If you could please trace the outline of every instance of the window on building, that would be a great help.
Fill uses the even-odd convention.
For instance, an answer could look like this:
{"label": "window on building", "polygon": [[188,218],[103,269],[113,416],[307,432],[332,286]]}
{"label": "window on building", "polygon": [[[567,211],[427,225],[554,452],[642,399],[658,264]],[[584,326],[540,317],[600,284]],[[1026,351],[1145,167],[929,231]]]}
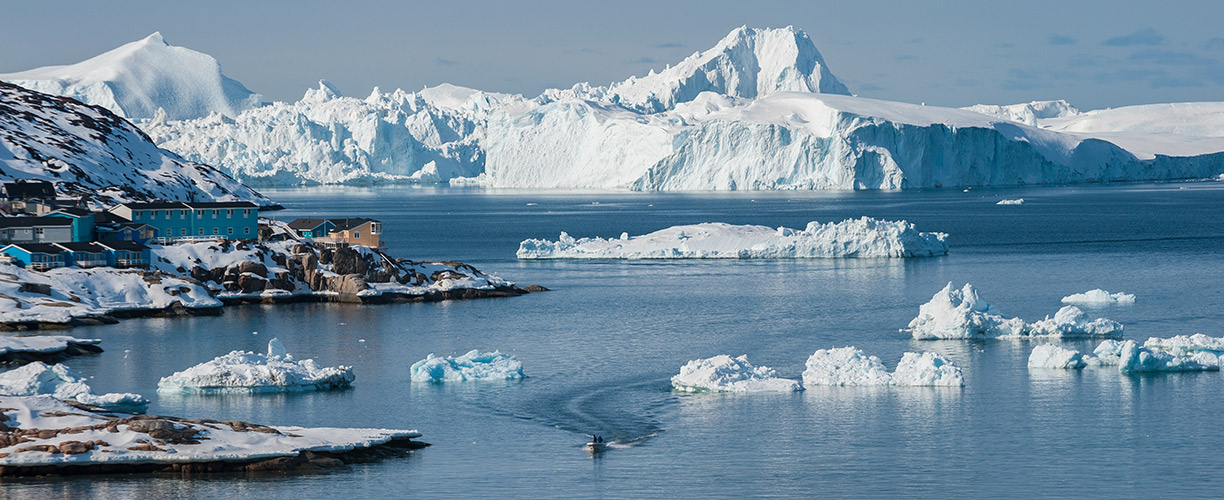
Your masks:
{"label": "window on building", "polygon": [[197,211],[196,213],[197,219],[202,219],[203,217],[203,211]]}
{"label": "window on building", "polygon": [[35,234],[40,237],[44,236],[45,230],[41,227],[37,227],[39,228],[35,228]]}
{"label": "window on building", "polygon": [[187,229],[185,228],[180,228],[180,236],[185,236],[187,233]]}
{"label": "window on building", "polygon": [[244,234],[250,235],[250,227],[245,227],[244,230]]}
{"label": "window on building", "polygon": [[228,229],[227,227],[227,234],[231,235],[234,234],[234,229],[233,227],[229,227]]}
{"label": "window on building", "polygon": [[250,214],[251,210],[249,209],[243,209],[243,215],[244,217],[248,217]]}
{"label": "window on building", "polygon": [[226,212],[226,218],[232,218],[234,211],[233,209],[227,209]]}
{"label": "window on building", "polygon": [[215,235],[219,234],[219,228],[215,227],[213,227],[212,230],[212,234]]}
{"label": "window on building", "polygon": [[353,234],[353,238],[359,238],[361,237],[360,232],[361,231],[354,231]]}
{"label": "window on building", "polygon": [[220,210],[214,209],[210,212],[212,212],[212,218],[217,218],[219,211]]}
{"label": "window on building", "polygon": [[173,211],[171,210],[167,210],[165,215],[165,219],[168,220],[170,219]]}
{"label": "window on building", "polygon": [[180,210],[179,213],[180,219],[185,219],[187,212],[186,210]]}
{"label": "window on building", "polygon": [[199,228],[198,231],[198,235],[204,235],[204,228]]}
{"label": "window on building", "polygon": [[371,224],[371,233],[374,234],[381,232],[381,224]]}

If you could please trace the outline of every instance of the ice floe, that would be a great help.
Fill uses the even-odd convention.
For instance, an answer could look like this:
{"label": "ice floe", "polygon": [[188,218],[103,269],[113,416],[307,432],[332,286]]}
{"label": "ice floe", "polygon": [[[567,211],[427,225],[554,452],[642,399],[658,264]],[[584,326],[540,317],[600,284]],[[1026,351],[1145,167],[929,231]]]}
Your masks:
{"label": "ice floe", "polygon": [[1018,199],[1004,199],[997,202],[996,205],[1021,205],[1025,203],[1023,197]]}
{"label": "ice floe", "polygon": [[52,335],[48,336],[0,336],[0,362],[49,361],[74,355],[102,352],[98,345],[101,339],[82,339],[69,336]]}
{"label": "ice floe", "polygon": [[895,371],[890,373],[877,356],[868,356],[855,347],[816,350],[808,359],[802,377],[805,386],[964,386],[962,370],[941,354],[930,352],[919,353],[908,352],[904,354]]}
{"label": "ice floe", "polygon": [[632,238],[625,232],[618,238],[603,239],[598,237],[576,239],[563,231],[558,240],[529,239],[522,242],[517,253],[518,259],[752,259],[918,257],[946,255],[948,249],[944,233],[918,232],[912,223],[904,221],[885,221],[865,217],[829,223],[810,222],[804,230],[781,227],[775,229],[766,226],[711,223],[675,226]]}
{"label": "ice floe", "polygon": [[720,355],[709,358],[688,361],[681,369],[680,373],[670,378],[674,390],[684,392],[788,392],[804,390],[798,381],[778,377],[774,370],[765,366],[754,366],[748,362],[746,354],[735,358],[728,355]]}
{"label": "ice floe", "polygon": [[1113,293],[1100,289],[1094,289],[1086,292],[1069,295],[1061,299],[1061,303],[1091,306],[1100,306],[1114,304],[1131,304],[1135,302],[1135,295],[1124,293]]}
{"label": "ice floe", "polygon": [[968,283],[958,290],[950,283],[934,295],[930,301],[920,306],[919,313],[908,325],[911,335],[917,340],[951,339],[1045,337],[1080,338],[1104,337],[1111,338],[1120,338],[1124,327],[1117,322],[1103,318],[1091,319],[1079,309],[1073,306],[1065,306],[1054,315],[1033,323],[1026,323],[1023,319],[1005,316],[993,306],[981,298],[976,288]]}
{"label": "ice floe", "polygon": [[1170,338],[1150,338],[1142,345],[1133,340],[1105,340],[1094,349],[1093,354],[1088,355],[1072,350],[1050,345],[1035,346],[1027,365],[1032,368],[1054,368],[1077,369],[1087,367],[1117,366],[1120,373],[1199,371],[1220,371],[1224,349],[1224,339],[1198,334],[1192,336],[1178,336]]}
{"label": "ice floe", "polygon": [[276,338],[269,341],[267,354],[236,350],[207,362],[194,366],[161,379],[158,384],[158,393],[244,393],[306,391],[340,389],[349,387],[355,378],[351,366],[320,367],[311,359],[298,361],[286,352],[284,347]]}
{"label": "ice floe", "polygon": [[524,378],[523,365],[514,356],[497,351],[483,352],[474,349],[461,356],[455,357],[440,357],[430,354],[426,358],[415,363],[410,367],[411,379],[415,382],[446,382],[488,380],[509,380]]}
{"label": "ice floe", "polygon": [[34,397],[0,396],[0,436],[11,437],[8,433],[36,429],[43,431],[25,435],[23,440],[9,439],[0,444],[0,475],[48,474],[47,466],[55,467],[55,473],[117,473],[167,471],[186,472],[180,466],[193,463],[210,463],[197,471],[225,471],[266,470],[304,465],[336,465],[336,460],[314,463],[308,451],[340,454],[396,442],[407,448],[409,439],[421,436],[417,431],[388,429],[275,427],[230,420],[188,419],[148,415],[136,416],[80,409],[48,396]]}
{"label": "ice floe", "polygon": [[1051,344],[1042,344],[1034,347],[1027,364],[1029,368],[1074,369],[1082,368],[1087,366],[1083,354],[1078,351]]}
{"label": "ice floe", "polygon": [[62,364],[49,365],[36,361],[0,374],[0,395],[19,396],[51,395],[57,399],[74,401],[99,407],[109,410],[132,412],[143,412],[149,403],[143,396],[131,393],[111,393],[95,395],[85,380],[72,374],[68,367]]}

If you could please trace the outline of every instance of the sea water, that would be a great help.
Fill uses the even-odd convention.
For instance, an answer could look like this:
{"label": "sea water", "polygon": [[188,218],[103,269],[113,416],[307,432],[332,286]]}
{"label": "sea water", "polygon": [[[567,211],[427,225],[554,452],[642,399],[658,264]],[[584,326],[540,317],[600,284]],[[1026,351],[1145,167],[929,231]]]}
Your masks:
{"label": "sea water", "polygon": [[[984,298],[1009,315],[1035,321],[1058,310],[1060,297],[1095,288],[1137,294],[1136,304],[1085,310],[1126,324],[1126,339],[1224,331],[1224,183],[1201,183],[885,193],[820,193],[798,192],[683,194],[498,191],[414,188],[308,188],[265,192],[287,208],[273,217],[365,216],[382,220],[388,251],[404,258],[461,260],[524,285],[539,284],[554,290],[515,298],[392,305],[307,304],[229,307],[218,317],[136,319],[72,332],[103,339],[104,354],[67,362],[99,392],[140,392],[153,400],[149,413],[252,421],[280,425],[417,428],[433,446],[399,457],[320,472],[261,475],[58,477],[4,481],[6,498],[238,498],[713,497],[1075,497],[1218,496],[1224,485],[1218,450],[1224,449],[1224,372],[1123,376],[1114,370],[1052,371],[1025,368],[1034,341],[916,341],[900,330],[944,284],[974,283]],[[948,232],[951,251],[947,257],[889,260],[625,261],[517,261],[513,255],[522,239],[641,234],[678,224],[717,222],[794,227],[861,216],[909,220],[921,230]],[[941,351],[965,370],[965,388],[816,387],[788,394],[677,394],[667,382],[690,359],[739,354],[795,379],[814,350],[851,345],[880,357],[891,370],[905,351]],[[338,392],[242,396],[174,396],[155,393],[158,378],[235,349],[260,351],[276,336],[300,359],[313,358],[323,365],[352,364],[357,377],[353,389]],[[429,354],[458,355],[471,349],[500,350],[521,359],[527,378],[520,381],[441,384],[411,383],[409,366]],[[581,448],[586,433],[602,434],[613,445],[594,457]],[[1095,341],[1067,341],[1063,346],[1090,351]],[[998,199],[1022,197],[1023,206],[997,206]]]}

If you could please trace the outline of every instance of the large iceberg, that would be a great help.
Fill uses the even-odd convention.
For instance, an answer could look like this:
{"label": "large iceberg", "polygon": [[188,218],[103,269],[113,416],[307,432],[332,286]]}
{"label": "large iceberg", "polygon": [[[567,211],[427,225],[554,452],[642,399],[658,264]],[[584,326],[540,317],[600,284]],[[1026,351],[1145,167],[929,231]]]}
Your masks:
{"label": "large iceberg", "polygon": [[1124,326],[1114,321],[1102,318],[1091,319],[1081,310],[1073,306],[1064,306],[1053,316],[1028,324],[1023,319],[1005,316],[993,306],[981,298],[976,288],[969,284],[958,290],[949,282],[943,289],[935,294],[930,301],[920,306],[919,313],[908,325],[912,337],[919,340],[952,339],[1041,337],[1086,338],[1100,337],[1121,338]]}
{"label": "large iceberg", "polygon": [[130,393],[111,393],[95,395],[85,380],[72,374],[68,367],[62,364],[49,365],[36,361],[0,374],[0,395],[17,396],[51,395],[57,399],[71,401],[100,407],[109,410],[131,412],[144,412],[150,402],[141,395]]}
{"label": "large iceberg", "polygon": [[160,113],[172,119],[196,118],[218,113],[231,116],[260,104],[261,96],[250,91],[240,83],[222,74],[219,63],[211,56],[182,47],[168,45],[158,31],[143,39],[129,43],[100,55],[72,65],[43,67],[12,74],[0,74],[0,81],[7,81],[36,91],[74,98],[83,102],[104,107],[128,119],[151,118]]}
{"label": "large iceberg", "polygon": [[895,371],[890,373],[878,357],[865,355],[862,351],[854,347],[816,350],[808,359],[802,377],[805,386],[964,386],[962,370],[941,354],[930,352],[917,353],[909,352],[904,354]]}
{"label": "large iceberg", "polygon": [[327,390],[348,388],[355,378],[351,366],[320,367],[311,359],[298,361],[288,354],[278,339],[272,339],[268,345],[268,354],[262,354],[237,350],[163,378],[158,383],[158,393],[253,393]]}
{"label": "large iceberg", "polygon": [[429,354],[426,358],[415,363],[410,367],[411,379],[415,382],[447,382],[489,380],[511,380],[524,378],[523,365],[514,356],[497,351],[483,352],[474,349],[461,356],[455,357],[440,357]]}
{"label": "large iceberg", "polygon": [[1064,100],[1053,100],[1049,101],[1034,101],[1026,103],[1007,105],[990,105],[980,104],[964,108],[963,109],[1018,122],[1031,126],[1039,126],[1039,121],[1057,118],[1070,117],[1079,115],[1080,111],[1074,106]]}
{"label": "large iceberg", "polygon": [[682,366],[679,374],[672,377],[671,382],[674,390],[684,392],[735,392],[739,393],[758,392],[790,392],[804,390],[798,381],[778,377],[774,370],[765,366],[754,366],[748,362],[746,354],[735,358],[728,355],[718,355],[711,358],[692,360]]}
{"label": "large iceberg", "polygon": [[918,232],[912,224],[905,221],[883,221],[865,217],[834,223],[811,222],[802,230],[780,227],[775,229],[764,226],[715,223],[675,226],[644,235],[630,237],[624,233],[620,238],[606,239],[596,237],[576,239],[563,232],[557,241],[535,239],[523,240],[517,253],[518,259],[746,259],[915,257],[943,255],[947,254],[946,234]]}
{"label": "large iceberg", "polygon": [[1067,304],[1074,304],[1090,306],[1100,306],[1114,304],[1130,304],[1134,303],[1136,298],[1134,294],[1120,293],[1113,293],[1100,289],[1094,289],[1086,292],[1069,295],[1062,298],[1061,302]]}

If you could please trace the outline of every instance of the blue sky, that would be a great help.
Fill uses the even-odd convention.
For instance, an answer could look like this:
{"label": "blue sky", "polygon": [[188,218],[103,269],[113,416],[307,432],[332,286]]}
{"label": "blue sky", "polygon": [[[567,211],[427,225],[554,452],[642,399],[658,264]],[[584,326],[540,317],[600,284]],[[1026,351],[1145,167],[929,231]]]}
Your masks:
{"label": "blue sky", "polygon": [[5,7],[5,29],[0,31],[0,73],[75,62],[160,30],[169,42],[211,54],[221,62],[225,73],[272,100],[294,100],[321,78],[329,80],[348,95],[365,96],[374,85],[410,90],[445,82],[482,89],[535,95],[547,87],[567,87],[582,80],[602,85],[675,62],[697,50],[710,47],[735,26],[796,26],[808,32],[836,75],[860,96],[950,106],[1063,98],[1084,109],[1157,102],[1224,100],[1224,2],[1176,1],[1125,4],[1111,1],[864,1],[860,2],[638,1],[411,2],[366,0],[274,2],[215,0],[191,3],[112,0],[105,2],[19,2]]}

